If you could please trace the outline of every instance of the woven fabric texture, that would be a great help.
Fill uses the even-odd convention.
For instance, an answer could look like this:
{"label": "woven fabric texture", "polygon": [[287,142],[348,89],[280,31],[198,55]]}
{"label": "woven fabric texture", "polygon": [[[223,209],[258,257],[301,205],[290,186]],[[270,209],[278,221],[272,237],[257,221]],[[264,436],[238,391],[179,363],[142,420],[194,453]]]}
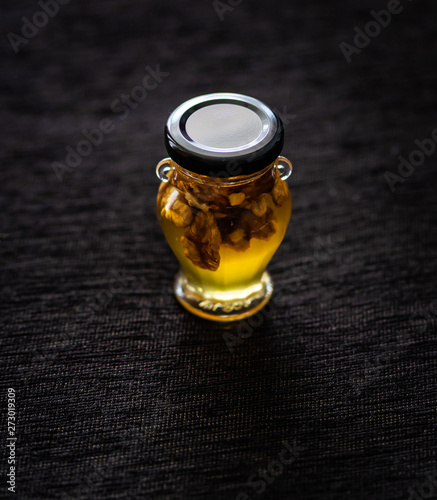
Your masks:
{"label": "woven fabric texture", "polygon": [[[436,2],[426,1],[259,1],[169,2],[165,0],[19,1],[1,7],[0,125],[1,363],[0,381],[1,499],[166,499],[379,500],[437,497],[437,374],[436,319],[437,226],[436,211],[437,73]],[[191,96],[220,91],[245,93],[265,102],[283,117],[285,128],[284,154],[294,163],[290,184],[294,210],[285,239],[268,267],[276,287],[271,304],[251,321],[225,325],[201,320],[187,313],[173,297],[172,286],[178,267],[155,217],[156,163],[165,156],[163,129],[170,112]],[[8,400],[15,403],[17,440],[8,440]],[[11,451],[16,455],[15,493],[7,490]]]}

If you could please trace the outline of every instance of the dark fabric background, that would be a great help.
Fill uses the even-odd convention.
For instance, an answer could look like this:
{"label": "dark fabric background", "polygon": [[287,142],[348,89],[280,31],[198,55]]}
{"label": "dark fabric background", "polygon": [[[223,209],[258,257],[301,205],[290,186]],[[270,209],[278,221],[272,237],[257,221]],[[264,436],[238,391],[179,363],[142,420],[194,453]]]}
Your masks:
{"label": "dark fabric background", "polygon": [[[437,496],[425,483],[436,468],[436,270],[436,154],[431,156],[391,192],[383,175],[387,170],[397,174],[398,154],[408,155],[437,128],[436,4],[430,0],[402,1],[404,10],[348,64],[338,45],[343,41],[352,43],[355,25],[362,28],[372,19],[370,11],[388,7],[386,1],[243,1],[220,19],[212,2],[121,1],[71,1],[15,54],[6,34],[21,32],[22,16],[32,17],[41,8],[34,1],[2,2],[0,105],[1,265],[1,498],[55,499],[408,499],[412,489]],[[275,285],[273,304],[252,329],[248,322],[224,326],[197,319],[179,306],[171,290],[178,267],[156,220],[154,204],[158,186],[154,165],[164,156],[163,127],[170,112],[187,98],[214,91],[241,92],[258,98],[285,115],[286,137],[284,153],[295,165],[292,177],[293,215],[285,240],[269,266]],[[65,160],[67,146],[77,147],[83,128],[94,129],[104,117],[111,119],[116,128],[60,183],[51,163]],[[113,101],[142,83],[146,65],[170,74],[123,120],[110,109]],[[17,494],[7,493],[6,416],[8,386],[15,389],[17,409]],[[248,478],[276,461],[287,442],[299,456],[264,488],[247,485]],[[114,271],[123,278],[114,289]]]}

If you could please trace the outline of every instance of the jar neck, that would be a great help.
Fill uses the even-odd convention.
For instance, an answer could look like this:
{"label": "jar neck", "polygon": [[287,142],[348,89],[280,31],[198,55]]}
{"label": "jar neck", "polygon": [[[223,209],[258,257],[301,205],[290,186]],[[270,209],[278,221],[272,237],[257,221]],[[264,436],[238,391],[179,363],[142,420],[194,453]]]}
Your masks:
{"label": "jar neck", "polygon": [[274,183],[276,176],[279,175],[276,168],[276,159],[275,161],[261,170],[251,174],[231,177],[214,177],[206,176],[189,171],[173,161],[172,165],[174,169],[173,181],[177,182],[178,181],[195,185],[199,187],[204,186],[210,186],[216,189],[223,188],[232,188],[254,183],[254,187],[258,184],[265,186],[267,184]]}

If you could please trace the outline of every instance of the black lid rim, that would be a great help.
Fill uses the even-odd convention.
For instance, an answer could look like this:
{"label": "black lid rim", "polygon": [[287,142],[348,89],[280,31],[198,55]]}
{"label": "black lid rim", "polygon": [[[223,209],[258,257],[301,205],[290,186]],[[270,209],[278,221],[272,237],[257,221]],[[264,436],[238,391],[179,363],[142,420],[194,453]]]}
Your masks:
{"label": "black lid rim", "polygon": [[[255,173],[273,162],[281,153],[284,140],[284,129],[281,119],[273,111],[260,101],[248,96],[232,93],[215,93],[196,97],[185,102],[173,111],[168,120],[165,129],[165,146],[171,158],[182,167],[192,172],[213,177],[229,177]],[[237,104],[249,108],[258,115],[262,123],[262,132],[257,139],[241,147],[223,149],[213,148],[197,143],[185,133],[185,123],[194,112],[205,106],[222,103]]]}
{"label": "black lid rim", "polygon": [[273,163],[280,154],[282,150],[284,142],[283,134],[278,135],[274,144],[270,144],[265,147],[263,151],[254,152],[238,156],[216,157],[214,158],[201,155],[193,157],[191,153],[179,148],[177,144],[173,143],[166,137],[165,144],[169,156],[179,165],[187,170],[203,175],[214,177],[231,177],[241,175],[249,175],[258,171]]}

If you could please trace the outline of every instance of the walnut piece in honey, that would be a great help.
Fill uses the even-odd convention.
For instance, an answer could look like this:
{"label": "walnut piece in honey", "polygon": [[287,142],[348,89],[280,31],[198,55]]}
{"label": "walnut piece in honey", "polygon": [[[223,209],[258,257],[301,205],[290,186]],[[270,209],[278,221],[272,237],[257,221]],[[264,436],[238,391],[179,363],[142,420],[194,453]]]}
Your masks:
{"label": "walnut piece in honey", "polygon": [[255,215],[259,217],[263,216],[267,211],[269,202],[271,198],[270,194],[266,193],[262,193],[258,198],[247,205],[247,209],[248,207],[253,213]]}
{"label": "walnut piece in honey", "polygon": [[221,235],[214,217],[211,212],[207,213],[200,211],[196,215],[189,229],[181,238],[181,243],[185,250],[185,254],[194,264],[203,269],[214,271],[218,269],[220,262],[220,246],[222,242]]}
{"label": "walnut piece in honey", "polygon": [[244,211],[239,219],[238,223],[244,230],[249,241],[252,238],[264,240],[268,240],[276,231],[275,224],[276,218],[272,209],[268,208],[262,217],[258,217],[249,210]]}
{"label": "walnut piece in honey", "polygon": [[174,223],[176,227],[183,228],[189,226],[193,220],[193,216],[191,208],[185,203],[178,198],[173,204],[170,209],[166,209],[166,217]]}
{"label": "walnut piece in honey", "polygon": [[230,247],[234,250],[239,252],[243,252],[247,250],[250,246],[250,241],[246,238],[246,234],[245,230],[241,227],[239,227],[232,232],[228,233],[222,243]]}
{"label": "walnut piece in honey", "polygon": [[167,190],[160,191],[162,210],[161,214],[179,228],[187,228],[180,240],[185,255],[196,267],[212,271],[217,270],[220,264],[220,250],[221,244],[238,252],[243,252],[250,248],[251,239],[269,240],[277,230],[276,217],[273,209],[283,203],[289,194],[286,183],[278,176],[272,176],[254,185],[244,185],[237,191],[212,184],[201,186],[177,179],[176,186],[168,186]]}
{"label": "walnut piece in honey", "polygon": [[287,196],[287,186],[285,182],[281,179],[279,175],[275,178],[275,182],[274,186],[272,190],[272,196],[275,204],[278,206],[282,205]]}
{"label": "walnut piece in honey", "polygon": [[246,197],[244,193],[242,192],[236,192],[238,193],[233,193],[228,196],[229,200],[231,206],[235,206],[240,205],[244,201]]}

